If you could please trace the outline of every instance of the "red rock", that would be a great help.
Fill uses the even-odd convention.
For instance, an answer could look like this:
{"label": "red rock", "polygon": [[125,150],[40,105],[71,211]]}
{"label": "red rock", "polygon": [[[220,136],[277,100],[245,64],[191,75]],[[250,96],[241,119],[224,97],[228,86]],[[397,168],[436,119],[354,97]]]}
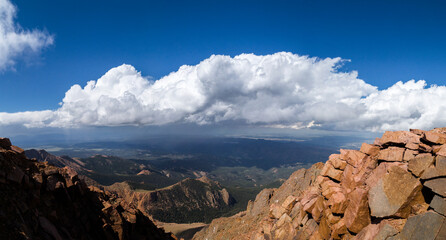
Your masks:
{"label": "red rock", "polygon": [[352,232],[357,233],[361,231],[365,227],[370,224],[371,220],[370,215],[367,198],[367,190],[361,188],[357,188],[348,195],[349,203],[344,215],[345,223],[348,229]]}
{"label": "red rock", "polygon": [[324,166],[324,167],[321,171],[321,175],[324,176],[326,176],[337,181],[340,181],[342,177],[343,171],[339,170],[334,168],[332,164],[327,162]]}
{"label": "red rock", "polygon": [[284,201],[281,206],[286,209],[287,212],[289,212],[293,209],[295,204],[296,204],[297,198],[293,196],[288,196]]}
{"label": "red rock", "polygon": [[425,170],[421,176],[421,179],[430,179],[438,177],[442,177],[446,176],[446,157],[442,156],[437,156],[435,166],[432,166],[426,169]]}
{"label": "red rock", "polygon": [[434,179],[428,180],[423,185],[429,188],[434,192],[444,197],[446,197],[446,178],[438,178]]}
{"label": "red rock", "polygon": [[387,239],[399,233],[399,231],[391,224],[388,221],[384,220],[386,221],[382,221],[378,224],[371,224],[366,227],[352,239],[356,240],[372,240]]}
{"label": "red rock", "polygon": [[378,146],[382,146],[381,139],[379,138],[375,138],[374,143],[373,144]]}
{"label": "red rock", "polygon": [[431,152],[433,151],[432,147],[426,144],[422,143],[420,143],[419,146],[420,146],[419,150],[422,151],[427,152]]}
{"label": "red rock", "polygon": [[380,147],[375,145],[371,145],[366,143],[363,143],[360,149],[361,152],[366,154],[370,156],[375,156],[379,153],[380,149]]}
{"label": "red rock", "polygon": [[11,145],[11,150],[12,150],[20,154],[23,154],[24,152],[25,151],[21,148],[13,145]]}
{"label": "red rock", "polygon": [[322,239],[329,239],[331,235],[331,230],[329,226],[326,218],[324,217],[322,217],[321,222],[320,220],[318,231]]}
{"label": "red rock", "polygon": [[291,224],[292,220],[290,216],[288,214],[284,213],[279,219],[276,223],[276,227],[279,228],[283,226],[284,224],[289,223]]}
{"label": "red rock", "polygon": [[351,165],[347,165],[344,171],[342,180],[340,184],[345,189],[346,193],[350,193],[356,186],[356,183],[354,179],[355,175],[358,170],[352,166]]}
{"label": "red rock", "polygon": [[408,149],[414,150],[418,150],[420,146],[419,143],[414,143],[410,142],[408,143],[404,146]]}
{"label": "red rock", "polygon": [[444,156],[437,156],[436,159],[435,165],[437,169],[441,172],[446,172],[446,157]]}
{"label": "red rock", "polygon": [[416,157],[410,160],[408,164],[408,168],[415,176],[420,177],[423,172],[434,163],[434,157],[429,153],[423,153],[425,154],[420,154]]}
{"label": "red rock", "polygon": [[428,131],[424,133],[424,139],[435,144],[441,144],[439,145],[446,144],[446,134],[439,133],[431,131]]}
{"label": "red rock", "polygon": [[446,236],[439,236],[439,238],[436,238],[443,224],[445,218],[442,216],[432,211],[430,211],[423,214],[418,215],[409,217],[401,233],[397,239],[419,240],[422,239],[445,239]]}
{"label": "red rock", "polygon": [[420,136],[422,136],[426,131],[418,129],[410,129],[410,132],[416,134]]}
{"label": "red rock", "polygon": [[342,188],[341,188],[340,184],[336,183],[333,181],[327,178],[328,180],[323,181],[320,185],[322,189],[322,194],[325,198],[329,199],[333,194],[338,192],[342,192]]}
{"label": "red rock", "polygon": [[334,168],[342,170],[344,170],[347,164],[347,162],[343,160],[341,160],[340,155],[341,154],[331,154],[329,157],[329,158],[328,162],[332,164]]}
{"label": "red rock", "polygon": [[381,138],[381,142],[383,145],[388,144],[407,144],[409,143],[416,144],[420,143],[420,136],[410,132],[404,131],[396,131],[392,132],[390,131],[386,131]]}
{"label": "red rock", "polygon": [[442,145],[436,153],[436,155],[441,156],[445,156],[446,158],[446,144]]}
{"label": "red rock", "polygon": [[348,201],[346,197],[343,193],[339,192],[338,192],[334,194],[329,198],[327,203],[330,207],[332,213],[339,214],[343,214],[345,211],[347,207]]}
{"label": "red rock", "polygon": [[340,215],[336,215],[336,216],[332,213],[330,208],[326,207],[324,211],[324,217],[326,218],[327,222],[330,226],[333,225],[338,222],[341,218],[341,216]]}
{"label": "red rock", "polygon": [[403,161],[408,161],[414,158],[415,158],[415,156],[419,154],[419,152],[414,150],[406,149],[404,153]]}
{"label": "red rock", "polygon": [[379,178],[375,185],[371,187],[368,194],[369,202],[369,206],[371,211],[371,215],[379,218],[395,216],[406,218],[410,213],[410,205],[414,203],[422,187],[421,183],[407,171],[397,166],[391,166],[383,177]]}
{"label": "red rock", "polygon": [[275,203],[273,203],[270,207],[269,217],[275,219],[279,219],[285,212],[286,214],[286,209],[283,207]]}
{"label": "red rock", "polygon": [[308,209],[312,215],[315,221],[319,221],[321,216],[322,216],[324,209],[324,199],[322,196],[318,196],[316,199],[315,203],[313,205],[310,209]]}
{"label": "red rock", "polygon": [[389,148],[382,150],[379,152],[378,157],[379,160],[388,161],[402,161],[403,159],[403,155],[405,150],[404,148],[394,147],[389,147]]}
{"label": "red rock", "polygon": [[432,147],[426,144],[422,143],[420,143],[420,147],[419,150],[425,152],[432,152]]}
{"label": "red rock", "polygon": [[331,235],[333,239],[338,239],[342,238],[340,236],[348,233],[348,230],[345,224],[345,220],[344,218],[339,221],[339,222],[335,224],[331,227],[332,231],[332,233]]}
{"label": "red rock", "polygon": [[367,157],[363,162],[363,166],[362,164],[359,169],[358,168],[353,179],[356,184],[354,185],[358,186],[363,185],[371,173],[377,166],[377,159],[371,157]]}
{"label": "red rock", "polygon": [[355,167],[356,167],[361,164],[362,164],[363,160],[367,157],[367,155],[357,150],[349,150],[341,149],[340,152],[340,158],[345,161],[349,164]]}

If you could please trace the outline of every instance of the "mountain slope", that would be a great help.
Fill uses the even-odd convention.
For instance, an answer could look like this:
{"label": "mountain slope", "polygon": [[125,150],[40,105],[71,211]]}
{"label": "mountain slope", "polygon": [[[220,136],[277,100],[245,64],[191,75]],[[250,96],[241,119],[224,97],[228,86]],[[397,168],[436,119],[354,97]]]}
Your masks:
{"label": "mountain slope", "polygon": [[85,163],[67,156],[63,156],[61,157],[53,155],[43,150],[29,149],[31,150],[25,150],[25,156],[31,159],[34,158],[38,160],[39,161],[44,162],[46,161],[54,166],[62,168],[67,166],[78,172],[82,171],[86,171],[85,167]]}
{"label": "mountain slope", "polygon": [[247,211],[228,218],[217,219],[195,235],[193,239],[351,239],[446,239],[446,127],[427,131],[418,130],[387,132],[373,144],[363,144],[360,150],[340,150],[340,154],[332,154],[326,164],[316,164],[308,170],[300,170],[294,173],[280,188],[263,190],[252,203],[248,204]]}
{"label": "mountain slope", "polygon": [[133,191],[127,183],[116,183],[106,189],[115,192],[127,202],[132,203],[142,211],[158,220],[165,222],[174,222],[178,223],[208,221],[228,210],[235,202],[235,201],[225,188],[221,187],[218,183],[205,177],[197,179],[192,179],[188,178],[166,188],[150,191]]}
{"label": "mountain slope", "polygon": [[153,222],[138,210],[119,203],[114,195],[93,187],[89,187],[77,176],[76,172],[69,168],[61,168],[27,159],[22,149],[11,145],[9,139],[0,138],[0,239],[132,239],[174,239],[170,235],[157,228]]}

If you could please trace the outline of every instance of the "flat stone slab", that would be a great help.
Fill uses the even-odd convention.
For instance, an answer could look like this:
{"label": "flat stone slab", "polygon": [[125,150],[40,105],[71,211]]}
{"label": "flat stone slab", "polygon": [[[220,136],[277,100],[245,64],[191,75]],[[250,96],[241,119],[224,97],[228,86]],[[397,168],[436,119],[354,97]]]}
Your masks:
{"label": "flat stone slab", "polygon": [[430,207],[434,209],[434,211],[443,215],[446,216],[446,199],[443,198],[437,195],[435,195],[430,204]]}
{"label": "flat stone slab", "polygon": [[428,180],[423,185],[429,188],[434,192],[441,196],[446,197],[446,178],[438,178],[434,179]]}
{"label": "flat stone slab", "polygon": [[444,238],[438,238],[438,235],[442,226],[444,222],[445,217],[439,214],[432,211],[427,211],[429,212],[411,217],[409,217],[400,235],[399,234],[399,239],[416,240],[428,240],[441,239],[445,239],[446,236],[441,236]]}
{"label": "flat stone slab", "polygon": [[378,159],[384,161],[403,161],[403,157],[405,149],[404,148],[394,147],[390,147],[386,149],[380,151],[378,155]]}
{"label": "flat stone slab", "polygon": [[431,154],[427,153],[423,154],[420,154],[418,155],[414,158],[409,161],[408,165],[408,169],[415,175],[419,177],[425,170],[426,169],[432,165],[433,165],[435,159]]}
{"label": "flat stone slab", "polygon": [[422,186],[418,179],[414,177],[407,171],[397,166],[393,166],[388,169],[388,171],[369,191],[368,197],[369,199],[369,206],[371,211],[371,215],[377,217],[388,217],[392,216],[407,217],[410,211],[407,207],[410,203],[421,190]]}

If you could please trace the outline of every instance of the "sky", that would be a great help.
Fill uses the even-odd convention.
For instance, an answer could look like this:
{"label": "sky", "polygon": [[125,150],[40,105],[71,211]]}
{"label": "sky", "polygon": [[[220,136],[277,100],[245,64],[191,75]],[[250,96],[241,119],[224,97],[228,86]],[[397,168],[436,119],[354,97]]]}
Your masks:
{"label": "sky", "polygon": [[161,126],[180,124],[194,124],[200,126],[255,126],[282,129],[296,129],[355,130],[364,131],[406,130],[410,128],[446,127],[446,83],[444,71],[446,62],[446,4],[441,1],[137,1],[44,0],[40,1],[0,0],[0,82],[0,129],[15,127],[30,129],[70,129],[82,127]]}

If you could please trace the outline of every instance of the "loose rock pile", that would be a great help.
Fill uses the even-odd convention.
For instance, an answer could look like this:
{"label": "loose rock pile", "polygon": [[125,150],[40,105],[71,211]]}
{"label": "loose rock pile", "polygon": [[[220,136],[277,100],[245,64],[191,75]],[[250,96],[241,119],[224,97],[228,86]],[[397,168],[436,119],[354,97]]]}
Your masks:
{"label": "loose rock pile", "polygon": [[[274,201],[269,204],[268,215],[254,221],[246,221],[250,224],[257,224],[257,228],[252,230],[244,239],[414,239],[446,239],[446,127],[427,131],[418,130],[387,132],[372,144],[363,144],[360,150],[340,150],[340,154],[332,154],[321,170],[319,175],[300,195],[289,195],[279,201]],[[233,230],[223,228],[232,220],[229,218],[225,221],[216,221],[197,235],[212,239],[225,238],[211,233],[210,229],[218,228],[220,233]],[[244,219],[248,220],[246,216],[239,216],[237,220]]]}

